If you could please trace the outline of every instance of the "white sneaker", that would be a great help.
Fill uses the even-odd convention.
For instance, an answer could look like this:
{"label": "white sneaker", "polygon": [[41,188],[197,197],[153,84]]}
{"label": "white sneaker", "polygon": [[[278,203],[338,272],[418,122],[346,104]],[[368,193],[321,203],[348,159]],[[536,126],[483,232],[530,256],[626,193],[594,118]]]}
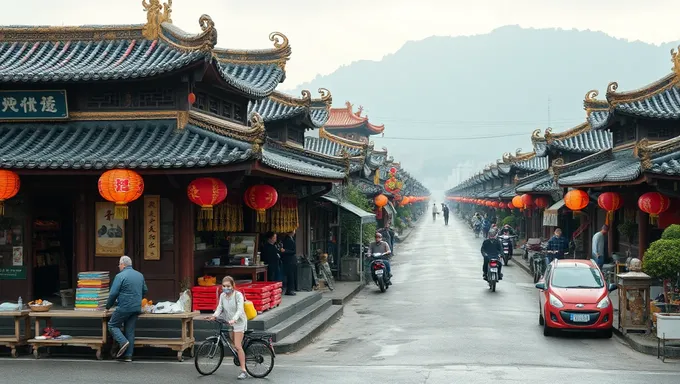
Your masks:
{"label": "white sneaker", "polygon": [[242,371],[237,377],[237,379],[242,380],[247,378],[248,377],[247,373]]}

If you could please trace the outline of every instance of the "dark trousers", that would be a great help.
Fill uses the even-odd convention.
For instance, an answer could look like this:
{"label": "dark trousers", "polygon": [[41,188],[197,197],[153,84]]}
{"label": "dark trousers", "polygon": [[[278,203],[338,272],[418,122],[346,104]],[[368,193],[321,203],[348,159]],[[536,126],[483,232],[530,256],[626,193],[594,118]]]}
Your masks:
{"label": "dark trousers", "polygon": [[449,216],[450,215],[446,214],[445,213],[444,218],[445,225],[448,225],[449,217]]}
{"label": "dark trousers", "polygon": [[267,279],[270,281],[281,281],[279,264],[278,261],[274,263],[272,263],[267,265]]}
{"label": "dark trousers", "polygon": [[286,293],[292,293],[296,291],[297,279],[297,263],[289,263],[291,262],[282,264],[285,280]]}
{"label": "dark trousers", "polygon": [[[139,314],[139,312],[122,312],[116,309],[113,313],[108,324],[109,331],[116,342],[121,346],[128,342],[130,342],[124,354],[124,357],[132,357],[134,347],[136,322]],[[120,330],[124,327],[124,333]]]}

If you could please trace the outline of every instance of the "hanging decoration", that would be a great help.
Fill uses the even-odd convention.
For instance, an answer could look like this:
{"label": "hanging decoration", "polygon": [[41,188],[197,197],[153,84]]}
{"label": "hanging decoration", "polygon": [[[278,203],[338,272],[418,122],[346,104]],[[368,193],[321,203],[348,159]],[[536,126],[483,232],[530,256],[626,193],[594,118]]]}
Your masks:
{"label": "hanging decoration", "polygon": [[9,170],[0,170],[0,216],[4,216],[4,202],[9,199],[15,196],[18,192],[20,188],[20,179],[18,175],[14,172]]}
{"label": "hanging decoration", "polygon": [[266,212],[267,218],[266,222],[256,224],[258,232],[262,233],[270,231],[278,233],[286,233],[295,231],[299,226],[298,203],[297,195],[293,194],[282,194],[275,205]]}
{"label": "hanging decoration", "polygon": [[565,205],[571,210],[573,211],[573,215],[579,214],[582,209],[586,208],[589,203],[589,196],[585,191],[577,189],[573,189],[575,190],[568,191],[564,198]]}
{"label": "hanging decoration", "polygon": [[[388,178],[384,184],[385,191],[386,191],[392,194],[397,194],[401,191],[403,187],[403,183],[401,180],[397,179],[396,175],[396,170],[394,167],[390,170]],[[393,168],[395,171],[394,173],[392,170]]]}
{"label": "hanging decoration", "polygon": [[522,210],[524,207],[522,200],[522,197],[518,195],[518,196],[513,197],[512,201],[511,202],[514,208],[516,208]]}
{"label": "hanging decoration", "polygon": [[229,195],[222,203],[218,204],[213,207],[213,217],[209,219],[198,216],[196,229],[199,231],[211,231],[216,232],[220,231],[225,232],[244,232],[243,204],[238,195]]}
{"label": "hanging decoration", "polygon": [[670,205],[670,199],[664,195],[660,193],[656,192],[648,192],[639,197],[638,201],[638,205],[641,210],[646,213],[650,215],[650,221],[652,224],[656,224],[659,215],[669,209]]}
{"label": "hanging decoration", "polygon": [[381,194],[379,194],[374,198],[374,202],[377,207],[380,208],[384,207],[388,203],[388,199],[385,195]]}
{"label": "hanging decoration", "polygon": [[188,198],[195,204],[199,205],[201,207],[200,218],[213,219],[213,207],[226,199],[228,191],[224,182],[216,178],[208,177],[194,179],[189,185],[187,189]]}
{"label": "hanging decoration", "polygon": [[98,189],[101,196],[106,200],[115,203],[114,216],[115,219],[128,219],[128,208],[127,204],[137,199],[143,194],[144,188],[144,182],[141,176],[137,173],[131,170],[123,169],[115,169],[104,172],[100,177],[98,181]]}
{"label": "hanging decoration", "polygon": [[623,204],[621,197],[618,193],[614,192],[605,192],[600,194],[598,198],[598,203],[599,207],[606,211],[606,217],[605,224],[609,225],[613,219],[614,212],[621,208]]}
{"label": "hanging decoration", "polygon": [[500,209],[504,209],[508,208],[508,204],[505,203],[501,201],[501,202],[498,203],[498,208]]}
{"label": "hanging decoration", "polygon": [[257,223],[266,222],[267,218],[266,211],[275,205],[278,200],[278,192],[272,186],[266,185],[254,185],[246,190],[244,200],[249,207],[257,212]]}
{"label": "hanging decoration", "polygon": [[191,106],[192,105],[196,102],[196,95],[192,92],[188,94],[188,102]]}
{"label": "hanging decoration", "polygon": [[534,199],[534,205],[539,209],[544,209],[548,207],[549,203],[549,201],[547,197],[543,196],[539,196]]}
{"label": "hanging decoration", "polygon": [[529,209],[533,208],[534,202],[531,195],[529,194],[524,194],[520,196],[521,202],[523,206],[524,209]]}

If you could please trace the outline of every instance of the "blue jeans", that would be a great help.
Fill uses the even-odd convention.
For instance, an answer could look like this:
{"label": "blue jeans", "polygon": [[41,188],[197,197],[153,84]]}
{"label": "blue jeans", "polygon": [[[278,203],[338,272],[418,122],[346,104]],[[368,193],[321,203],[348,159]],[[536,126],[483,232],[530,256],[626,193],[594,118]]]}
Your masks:
{"label": "blue jeans", "polygon": [[382,259],[382,260],[386,267],[386,271],[389,277],[390,275],[391,277],[391,267],[390,263],[388,259]]}
{"label": "blue jeans", "polygon": [[604,268],[603,267],[604,261],[604,256],[597,257],[597,256],[593,254],[591,257],[597,264],[600,269]]}
{"label": "blue jeans", "polygon": [[[136,323],[139,313],[140,312],[123,312],[116,310],[112,315],[108,325],[109,332],[120,347],[129,341],[129,344],[124,354],[124,357],[132,357],[133,353],[135,330]],[[121,327],[124,327],[124,334],[121,330]]]}

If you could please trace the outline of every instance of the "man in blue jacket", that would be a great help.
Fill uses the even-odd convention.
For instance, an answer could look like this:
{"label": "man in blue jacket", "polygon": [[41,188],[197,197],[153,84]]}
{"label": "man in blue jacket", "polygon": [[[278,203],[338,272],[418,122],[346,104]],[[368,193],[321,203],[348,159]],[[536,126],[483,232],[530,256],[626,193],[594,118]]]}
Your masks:
{"label": "man in blue jacket", "polygon": [[[118,344],[120,348],[117,354],[117,358],[122,358],[126,361],[132,361],[134,341],[135,327],[138,316],[141,312],[141,303],[144,296],[148,290],[143,275],[132,268],[132,262],[129,256],[122,256],[119,261],[119,265],[120,273],[117,274],[113,281],[106,307],[107,310],[114,306],[117,300],[117,306],[108,324],[108,328],[114,339]],[[124,334],[120,329],[124,326]]]}

